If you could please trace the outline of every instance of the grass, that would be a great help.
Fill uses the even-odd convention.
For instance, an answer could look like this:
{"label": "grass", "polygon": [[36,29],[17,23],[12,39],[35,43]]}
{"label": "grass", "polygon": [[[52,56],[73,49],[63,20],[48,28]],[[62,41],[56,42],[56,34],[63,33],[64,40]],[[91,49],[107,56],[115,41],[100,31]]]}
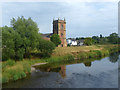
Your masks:
{"label": "grass", "polygon": [[73,54],[73,55],[77,53],[86,52],[88,52],[92,50],[101,50],[99,51],[104,50],[109,50],[111,47],[113,50],[113,46],[114,48],[119,49],[115,47],[118,47],[118,45],[113,45],[109,44],[111,45],[98,45],[86,46],[82,46],[68,47],[57,47],[54,51],[53,56],[62,56],[68,54]]}
{"label": "grass", "polygon": [[40,59],[39,60],[37,59],[35,60],[28,60],[18,61],[16,62],[12,60],[9,60],[5,62],[2,62],[2,83],[6,83],[10,81],[15,81],[26,77],[27,75],[27,74],[31,73],[31,65],[32,65],[39,62],[39,63],[42,62],[46,62]]}
{"label": "grass", "polygon": [[[5,61],[7,62],[2,62],[2,83],[6,83],[10,81],[15,81],[26,77],[27,75],[27,74],[31,73],[31,65],[35,64],[36,63],[41,63],[45,62],[52,63],[51,66],[54,63],[63,64],[67,63],[67,64],[71,62],[72,63],[74,59],[78,59],[82,61],[82,60],[90,58],[91,59],[93,59],[99,57],[103,57],[109,55],[111,53],[118,52],[118,46],[116,45],[106,45],[108,46],[104,45],[96,45],[91,46],[87,46],[73,47],[57,47],[54,51],[53,55],[49,58],[39,59],[35,58],[37,59],[27,59],[20,61],[14,62],[16,61],[11,60]],[[50,65],[49,63],[48,66]]]}
{"label": "grass", "polygon": [[57,47],[54,51],[53,56],[60,56],[68,54],[73,54],[83,52],[89,52],[91,50],[101,50],[102,49],[101,45],[100,47],[95,45],[91,46],[83,46],[69,47]]}

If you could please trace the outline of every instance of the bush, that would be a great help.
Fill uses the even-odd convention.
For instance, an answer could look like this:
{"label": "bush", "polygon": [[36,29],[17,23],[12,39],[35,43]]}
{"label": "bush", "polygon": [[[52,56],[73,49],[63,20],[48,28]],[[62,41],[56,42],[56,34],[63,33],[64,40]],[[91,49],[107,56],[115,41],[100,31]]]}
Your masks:
{"label": "bush", "polygon": [[31,67],[28,63],[24,62],[23,64],[24,72],[26,73],[30,73],[31,71]]}
{"label": "bush", "polygon": [[14,75],[13,78],[14,81],[18,80],[18,76],[16,75]]}
{"label": "bush", "polygon": [[6,63],[7,64],[5,65],[12,66],[16,63],[14,62],[16,61],[12,60],[9,59]]}
{"label": "bush", "polygon": [[[15,81],[22,78],[26,77],[26,73],[30,73],[31,69],[31,68],[30,64],[26,61],[18,61],[20,62],[16,62],[16,64],[12,66],[5,67],[3,72],[2,83],[6,83],[11,80],[11,81]],[[7,62],[8,62],[8,61],[7,60]],[[10,65],[11,65],[11,64],[10,63]]]}
{"label": "bush", "polygon": [[84,59],[88,58],[88,54],[85,52],[81,52],[83,53],[79,53],[77,56],[78,59]]}
{"label": "bush", "polygon": [[26,77],[26,75],[23,71],[21,74],[22,78]]}
{"label": "bush", "polygon": [[109,55],[109,51],[107,50],[102,50],[101,53],[102,51],[102,56],[106,56]]}
{"label": "bush", "polygon": [[63,60],[74,60],[74,56],[70,54],[69,54],[65,56],[64,55]]}
{"label": "bush", "polygon": [[88,53],[89,57],[89,58],[93,58],[96,57],[96,53],[92,52],[90,52]]}
{"label": "bush", "polygon": [[55,56],[50,58],[46,58],[45,60],[50,63],[62,61],[74,60],[74,56],[70,54],[68,54],[64,56],[59,57],[61,56]]}
{"label": "bush", "polygon": [[95,52],[96,54],[96,56],[102,57],[102,52],[99,50],[92,50],[89,52]]}
{"label": "bush", "polygon": [[9,80],[9,76],[11,76],[7,73],[3,73],[2,76],[2,83],[7,83]]}
{"label": "bush", "polygon": [[4,73],[8,73],[9,75],[9,79],[12,80],[13,80],[14,77],[14,80],[16,76],[15,76],[16,74],[18,78],[21,78],[21,73],[23,70],[23,66],[19,64],[17,64],[11,67],[6,68],[4,69]]}
{"label": "bush", "polygon": [[84,44],[88,46],[89,46],[93,44],[93,39],[89,37],[87,37],[86,39],[85,37]]}
{"label": "bush", "polygon": [[44,40],[40,39],[42,40],[39,40],[38,50],[41,52],[41,56],[45,58],[46,57],[50,57],[52,53],[55,48],[55,44],[54,43],[50,41]]}
{"label": "bush", "polygon": [[50,38],[50,39],[56,46],[57,47],[60,43],[61,45],[61,42],[60,38],[58,34],[53,34]]}

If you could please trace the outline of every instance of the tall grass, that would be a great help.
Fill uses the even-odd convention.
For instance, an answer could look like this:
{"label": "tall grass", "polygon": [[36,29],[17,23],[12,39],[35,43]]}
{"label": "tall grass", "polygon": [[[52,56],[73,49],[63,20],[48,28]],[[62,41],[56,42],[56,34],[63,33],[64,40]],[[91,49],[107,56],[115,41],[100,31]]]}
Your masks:
{"label": "tall grass", "polygon": [[49,63],[61,61],[66,61],[75,59],[74,58],[74,56],[72,54],[68,54],[64,56],[53,56],[49,58],[44,59]]}
{"label": "tall grass", "polygon": [[[13,63],[12,66],[11,66],[10,67],[8,63],[9,62],[3,63],[4,69],[3,67],[2,78],[2,83],[5,83],[9,81],[15,81],[19,79],[21,79],[27,76],[26,75],[26,74],[31,72],[31,67],[29,63],[22,61],[18,62],[16,62],[13,66]],[[12,64],[11,63],[9,64],[11,65]],[[5,68],[5,66],[6,66],[6,67]]]}

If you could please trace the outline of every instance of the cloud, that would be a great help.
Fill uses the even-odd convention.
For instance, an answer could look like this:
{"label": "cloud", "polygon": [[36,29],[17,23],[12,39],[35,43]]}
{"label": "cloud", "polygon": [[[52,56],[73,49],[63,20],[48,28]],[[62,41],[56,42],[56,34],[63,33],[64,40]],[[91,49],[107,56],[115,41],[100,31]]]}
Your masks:
{"label": "cloud", "polygon": [[120,0],[73,0],[75,1],[71,0],[16,0],[18,1],[14,0],[1,0],[0,2],[71,2],[69,3],[74,2],[118,2]]}
{"label": "cloud", "polygon": [[55,2],[19,2],[13,3],[15,2],[8,3],[4,3],[3,6],[3,14],[2,12],[3,18],[3,25],[10,25],[10,19],[13,17],[17,18],[17,16],[25,16],[25,18],[32,17],[32,18],[38,25],[41,33],[45,33],[52,32],[52,23],[53,17],[57,18],[59,17],[63,18],[65,17],[67,22],[66,26],[67,32],[67,37],[86,36],[90,36],[102,34],[104,35],[108,35],[114,31],[115,32],[117,32],[117,11],[117,2],[73,2],[68,1],[64,2],[59,2],[61,3]]}

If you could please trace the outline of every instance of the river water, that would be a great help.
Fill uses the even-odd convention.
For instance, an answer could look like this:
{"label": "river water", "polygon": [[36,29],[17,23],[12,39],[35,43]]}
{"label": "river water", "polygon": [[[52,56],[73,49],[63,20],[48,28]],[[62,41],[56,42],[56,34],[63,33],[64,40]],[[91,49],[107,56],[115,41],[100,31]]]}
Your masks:
{"label": "river water", "polygon": [[118,88],[118,60],[120,60],[120,55],[116,53],[115,53],[107,57],[101,59],[97,59],[91,60],[93,59],[81,60],[75,60],[67,62],[55,63],[44,65],[42,65],[34,68],[36,68],[36,70],[32,71],[33,72],[24,79],[20,80],[19,80],[15,82],[11,82],[3,85],[3,88]]}

